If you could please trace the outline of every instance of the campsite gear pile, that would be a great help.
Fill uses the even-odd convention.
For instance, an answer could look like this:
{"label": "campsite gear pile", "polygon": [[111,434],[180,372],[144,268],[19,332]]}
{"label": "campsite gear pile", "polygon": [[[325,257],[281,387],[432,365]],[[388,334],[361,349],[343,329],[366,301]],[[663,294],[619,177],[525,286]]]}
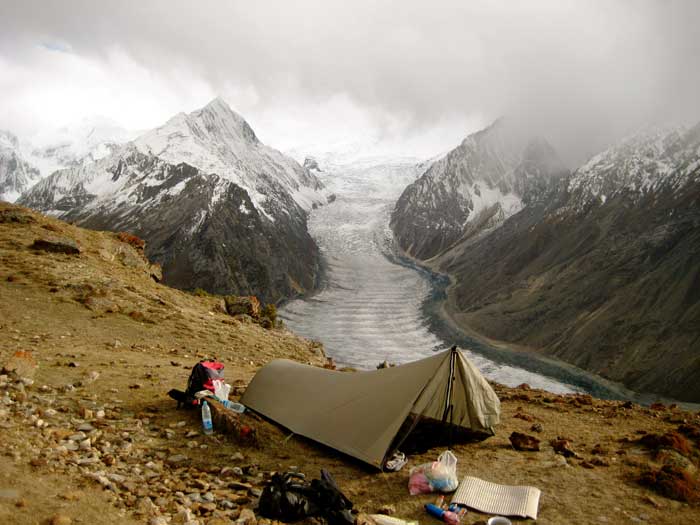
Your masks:
{"label": "campsite gear pile", "polygon": [[[215,360],[202,360],[194,365],[189,377],[186,391],[173,389],[168,392],[169,396],[178,402],[178,408],[183,406],[186,408],[201,407],[201,414],[203,431],[206,435],[213,433],[214,423],[222,428],[237,441],[242,444],[253,444],[256,440],[255,430],[241,421],[239,416],[247,409],[244,405],[229,400],[228,397],[232,386],[224,382],[224,364]],[[228,409],[223,411],[221,407]]]}
{"label": "campsite gear pile", "polygon": [[326,519],[330,525],[354,525],[355,517],[352,513],[353,503],[343,495],[329,472],[324,469],[321,473],[321,479],[315,479],[307,483],[303,474],[290,472],[283,474],[275,474],[263,490],[259,500],[258,511],[262,516],[286,522],[292,522],[311,517],[320,517]]}
{"label": "campsite gear pile", "polygon": [[459,484],[456,471],[457,457],[449,450],[442,453],[435,462],[422,464],[416,467],[412,468],[409,474],[409,481],[408,485],[410,494],[414,495],[435,492],[451,492],[457,489]]}
{"label": "campsite gear pile", "polygon": [[168,393],[169,396],[178,402],[178,409],[182,406],[189,408],[199,406],[200,402],[196,395],[199,392],[208,391],[215,395],[215,382],[219,381],[223,384],[224,368],[223,363],[213,360],[202,360],[193,367],[189,377],[186,391],[171,389]]}
{"label": "campsite gear pile", "polygon": [[500,416],[500,403],[493,389],[479,371],[457,349],[453,348],[425,359],[399,366],[351,373],[329,370],[283,359],[273,360],[258,371],[241,398],[245,406],[298,434],[328,446],[379,468],[383,468],[394,450],[398,449],[410,434],[425,421],[434,422],[450,430],[463,430],[480,439],[492,436]]}

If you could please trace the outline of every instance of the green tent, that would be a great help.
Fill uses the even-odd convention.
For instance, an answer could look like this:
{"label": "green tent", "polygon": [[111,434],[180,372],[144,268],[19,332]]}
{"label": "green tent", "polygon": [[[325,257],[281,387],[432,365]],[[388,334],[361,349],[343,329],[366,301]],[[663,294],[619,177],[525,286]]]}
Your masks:
{"label": "green tent", "polygon": [[312,439],[377,467],[382,467],[392,446],[401,442],[414,426],[410,422],[428,418],[448,423],[479,434],[492,435],[500,417],[500,403],[494,391],[478,370],[457,349],[453,348],[422,360],[395,367],[351,373],[328,370],[287,360],[274,360],[260,369],[251,382],[241,400],[244,405],[299,435]]}

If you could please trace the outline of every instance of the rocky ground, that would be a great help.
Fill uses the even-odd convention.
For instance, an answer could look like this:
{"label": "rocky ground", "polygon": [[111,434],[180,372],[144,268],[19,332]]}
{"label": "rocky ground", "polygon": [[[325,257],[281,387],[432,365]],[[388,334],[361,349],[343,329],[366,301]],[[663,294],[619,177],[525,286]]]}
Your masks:
{"label": "rocky ground", "polygon": [[[227,432],[203,436],[196,411],[178,410],[166,391],[184,387],[192,365],[201,357],[216,356],[226,364],[226,377],[239,394],[259,366],[274,357],[287,357],[315,364],[325,361],[319,346],[281,329],[265,330],[244,316],[230,317],[217,297],[198,297],[156,284],[151,275],[158,272],[144,261],[135,245],[112,234],[86,231],[17,207],[0,204],[0,365],[15,372],[0,374],[0,521],[15,524],[127,523],[175,524],[270,523],[255,513],[257,498],[272,472],[294,470],[315,478],[326,467],[363,514],[383,510],[404,518],[437,523],[424,513],[423,505],[434,497],[407,495],[408,468],[436,458],[438,448],[409,458],[409,464],[400,473],[380,473],[335,452],[294,435],[249,413],[242,420],[257,431],[257,445],[243,445]],[[559,396],[523,387],[515,389],[496,386],[502,405],[502,422],[496,436],[480,443],[455,445],[459,475],[473,475],[496,483],[533,485],[542,490],[538,524],[693,523],[699,520],[697,473],[700,416],[661,404],[646,408],[631,403],[603,401],[580,395]],[[80,253],[56,253],[30,248],[38,238],[78,246]],[[469,510],[463,523],[472,525],[489,517]],[[529,436],[518,441],[513,431]]]}

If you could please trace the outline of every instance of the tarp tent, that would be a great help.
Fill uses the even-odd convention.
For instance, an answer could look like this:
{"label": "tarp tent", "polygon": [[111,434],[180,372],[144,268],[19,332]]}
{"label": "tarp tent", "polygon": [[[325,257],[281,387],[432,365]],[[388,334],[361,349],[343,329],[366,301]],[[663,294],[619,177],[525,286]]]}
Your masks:
{"label": "tarp tent", "polygon": [[392,444],[407,418],[412,415],[446,422],[475,432],[492,435],[500,417],[500,403],[494,391],[482,375],[458,349],[454,348],[422,360],[395,367],[353,373],[334,371],[302,364],[287,360],[274,360],[260,369],[247,388],[241,400],[247,407],[280,424],[296,434],[309,438],[373,465],[381,468]]}

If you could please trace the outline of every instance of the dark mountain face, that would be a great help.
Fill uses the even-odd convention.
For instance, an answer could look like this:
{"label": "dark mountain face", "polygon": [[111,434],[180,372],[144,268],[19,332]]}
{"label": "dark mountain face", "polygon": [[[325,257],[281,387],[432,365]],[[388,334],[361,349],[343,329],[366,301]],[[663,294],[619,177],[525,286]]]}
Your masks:
{"label": "dark mountain face", "polygon": [[[162,172],[164,189],[145,191],[141,203],[136,206],[102,206],[88,210],[77,208],[61,216],[89,228],[129,231],[147,240],[147,257],[163,266],[164,281],[173,286],[190,290],[198,288],[221,294],[256,295],[265,302],[274,302],[313,289],[319,272],[318,249],[306,230],[306,219],[302,213],[286,222],[273,223],[255,209],[246,191],[230,182],[212,209],[208,206],[215,193],[220,191],[220,177],[201,173],[187,164],[176,166],[167,166]],[[185,188],[175,196],[161,198],[157,204],[152,204],[149,193],[163,191],[184,181]]]}
{"label": "dark mountain face", "polygon": [[654,392],[689,401],[700,401],[700,385],[696,379],[700,373],[700,142],[699,127],[689,131],[640,136],[602,153],[549,191],[535,193],[542,198],[529,199],[522,210],[505,221],[500,227],[476,240],[461,239],[434,259],[436,267],[455,277],[451,306],[455,320],[491,338],[527,345],[640,391]]}

